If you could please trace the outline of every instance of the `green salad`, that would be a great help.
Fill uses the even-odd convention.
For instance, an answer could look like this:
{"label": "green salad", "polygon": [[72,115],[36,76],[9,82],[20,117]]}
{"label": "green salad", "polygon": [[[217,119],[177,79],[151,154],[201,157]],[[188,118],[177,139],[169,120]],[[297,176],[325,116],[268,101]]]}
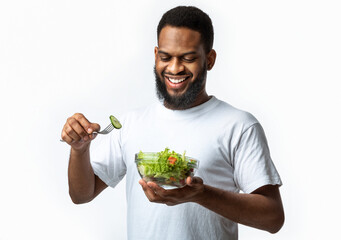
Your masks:
{"label": "green salad", "polygon": [[160,185],[167,185],[179,187],[184,186],[186,178],[194,175],[194,171],[197,167],[198,161],[192,158],[185,156],[185,152],[182,154],[176,153],[175,151],[171,151],[167,148],[163,151],[155,153],[145,152],[140,151],[136,157],[136,162],[138,170],[141,176],[147,181],[154,181]]}

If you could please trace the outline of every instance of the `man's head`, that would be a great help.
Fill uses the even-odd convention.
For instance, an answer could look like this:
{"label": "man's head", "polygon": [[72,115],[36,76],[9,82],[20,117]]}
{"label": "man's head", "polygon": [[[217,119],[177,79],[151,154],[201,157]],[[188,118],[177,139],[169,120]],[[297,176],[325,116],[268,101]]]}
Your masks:
{"label": "man's head", "polygon": [[155,68],[156,84],[159,98],[164,101],[165,106],[174,109],[184,109],[198,105],[208,100],[208,96],[205,89],[207,70],[210,70],[214,65],[216,54],[212,48],[213,42],[213,29],[211,21],[207,14],[194,7],[177,7],[170,10],[164,14],[158,26],[158,47],[155,47]]}
{"label": "man's head", "polygon": [[190,7],[182,6],[178,6],[166,12],[162,17],[158,25],[157,30],[157,36],[159,41],[160,32],[165,26],[182,27],[190,29],[196,31],[200,33],[201,41],[204,45],[204,47],[206,54],[211,50],[213,46],[214,36],[214,32],[212,22],[209,16],[201,10],[195,7],[189,6]]}

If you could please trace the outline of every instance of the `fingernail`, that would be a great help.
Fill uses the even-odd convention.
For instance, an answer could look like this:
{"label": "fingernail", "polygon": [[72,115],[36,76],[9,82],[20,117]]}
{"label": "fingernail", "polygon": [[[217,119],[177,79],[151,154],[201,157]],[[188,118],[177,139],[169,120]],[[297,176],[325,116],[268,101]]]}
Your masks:
{"label": "fingernail", "polygon": [[87,130],[90,135],[92,133],[92,129],[91,128],[87,128],[89,129]]}
{"label": "fingernail", "polygon": [[151,182],[147,182],[147,185],[151,187],[153,187],[153,184]]}

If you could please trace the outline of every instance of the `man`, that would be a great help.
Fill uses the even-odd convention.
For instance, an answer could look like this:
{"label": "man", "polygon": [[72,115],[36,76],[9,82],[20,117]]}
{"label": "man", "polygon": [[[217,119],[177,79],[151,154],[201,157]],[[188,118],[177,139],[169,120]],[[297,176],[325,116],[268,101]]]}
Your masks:
{"label": "man", "polygon": [[[89,122],[82,114],[76,114],[68,119],[62,131],[62,137],[71,147],[69,167],[69,180],[70,196],[75,203],[89,202],[108,186],[114,187],[125,175],[127,184],[128,226],[128,239],[206,239],[238,239],[237,222],[273,233],[278,232],[285,220],[279,190],[281,180],[271,160],[265,136],[260,124],[251,114],[237,109],[213,96],[208,95],[205,88],[207,71],[213,68],[217,54],[213,49],[213,29],[211,21],[207,14],[194,7],[177,7],[165,13],[159,23],[157,31],[159,47],[155,47],[155,71],[157,94],[161,101],[148,107],[127,113],[122,119],[123,128],[110,134],[97,149],[90,151],[90,142],[96,137],[92,133],[100,129],[98,124]],[[166,190],[152,182],[146,182],[139,177],[134,160],[134,155],[141,150],[146,151],[161,151],[166,147],[179,152],[186,150],[189,156],[196,158],[201,162],[195,177],[186,178],[186,186],[178,189]]]}

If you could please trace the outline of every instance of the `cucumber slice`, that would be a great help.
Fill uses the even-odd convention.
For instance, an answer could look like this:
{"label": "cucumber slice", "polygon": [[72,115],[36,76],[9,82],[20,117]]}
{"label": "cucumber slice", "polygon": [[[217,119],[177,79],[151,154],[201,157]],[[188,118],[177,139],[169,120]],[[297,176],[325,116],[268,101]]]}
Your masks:
{"label": "cucumber slice", "polygon": [[112,114],[110,117],[110,120],[112,124],[116,129],[120,129],[122,126],[120,122],[119,123],[118,119],[116,119]]}

